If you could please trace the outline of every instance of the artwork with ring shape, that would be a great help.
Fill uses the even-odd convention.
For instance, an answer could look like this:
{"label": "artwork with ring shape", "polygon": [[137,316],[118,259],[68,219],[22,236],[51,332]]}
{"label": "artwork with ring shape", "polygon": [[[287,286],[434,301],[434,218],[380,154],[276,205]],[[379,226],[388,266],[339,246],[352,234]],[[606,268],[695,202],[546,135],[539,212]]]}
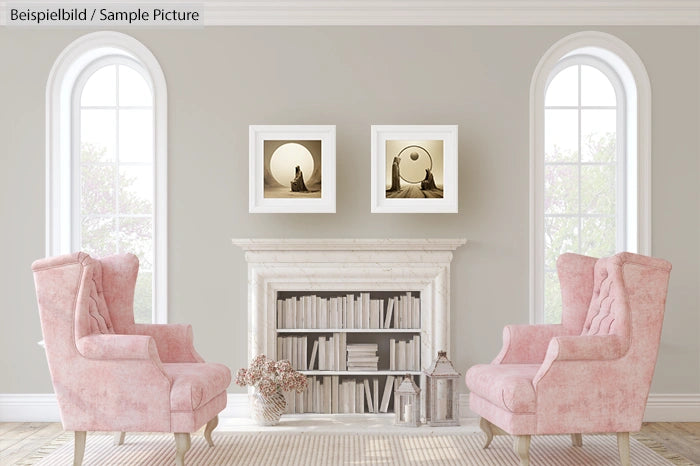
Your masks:
{"label": "artwork with ring shape", "polygon": [[386,212],[457,213],[457,125],[372,125],[372,193],[372,212]]}
{"label": "artwork with ring shape", "polygon": [[444,197],[443,188],[444,175],[443,150],[444,144],[442,140],[417,141],[387,140],[385,157],[386,161],[386,198],[436,198],[440,199]]}
{"label": "artwork with ring shape", "polygon": [[249,211],[267,213],[335,212],[335,126],[295,125],[251,125],[249,129]]}
{"label": "artwork with ring shape", "polygon": [[[408,183],[418,184],[422,179],[422,170],[428,170],[432,172],[433,166],[433,160],[429,153],[425,148],[418,145],[408,145],[401,150],[398,155],[399,159],[408,155],[407,163],[404,164],[404,172],[400,174],[400,178]],[[387,145],[393,142],[401,142],[399,141],[387,141]]]}

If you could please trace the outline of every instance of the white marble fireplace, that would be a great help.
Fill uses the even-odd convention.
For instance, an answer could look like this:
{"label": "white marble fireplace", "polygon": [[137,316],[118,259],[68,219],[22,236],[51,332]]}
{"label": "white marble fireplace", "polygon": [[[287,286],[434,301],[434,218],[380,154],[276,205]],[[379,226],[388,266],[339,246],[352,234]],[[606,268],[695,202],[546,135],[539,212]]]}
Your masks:
{"label": "white marble fireplace", "polygon": [[447,350],[450,355],[450,265],[454,250],[466,243],[466,239],[233,239],[233,244],[243,249],[248,266],[248,355],[250,359],[260,354],[274,356],[276,352],[276,301],[278,292],[291,291],[419,291],[421,303],[421,360],[425,368],[436,356],[438,350]]}

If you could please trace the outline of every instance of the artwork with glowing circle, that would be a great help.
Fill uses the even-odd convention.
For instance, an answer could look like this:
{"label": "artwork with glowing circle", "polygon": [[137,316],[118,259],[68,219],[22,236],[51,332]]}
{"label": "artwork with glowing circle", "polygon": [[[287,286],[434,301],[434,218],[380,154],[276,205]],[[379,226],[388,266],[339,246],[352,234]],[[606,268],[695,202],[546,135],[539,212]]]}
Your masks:
{"label": "artwork with glowing circle", "polygon": [[417,198],[440,199],[444,197],[443,185],[444,181],[444,140],[386,140],[385,154],[386,158],[385,164],[386,182],[386,198]]}
{"label": "artwork with glowing circle", "polygon": [[322,168],[321,140],[264,140],[264,198],[321,198]]}

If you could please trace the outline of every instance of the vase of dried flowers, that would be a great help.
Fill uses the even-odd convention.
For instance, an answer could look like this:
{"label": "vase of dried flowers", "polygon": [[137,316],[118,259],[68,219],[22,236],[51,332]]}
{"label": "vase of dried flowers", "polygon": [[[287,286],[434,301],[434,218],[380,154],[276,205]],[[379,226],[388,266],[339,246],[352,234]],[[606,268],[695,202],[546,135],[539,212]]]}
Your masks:
{"label": "vase of dried flowers", "polygon": [[282,392],[289,391],[295,391],[299,394],[305,390],[307,383],[306,377],[292,368],[291,363],[287,360],[275,361],[263,355],[259,355],[251,362],[249,367],[239,369],[236,376],[236,383],[241,386],[250,386],[255,388],[254,393],[251,398],[252,410],[252,418],[257,424],[266,426],[277,425],[286,408],[286,401]]}
{"label": "vase of dried flowers", "polygon": [[265,396],[260,392],[256,390],[251,399],[251,417],[258,425],[269,426],[273,426],[279,424],[281,416],[286,410],[287,403],[282,392],[278,391],[269,396]]}

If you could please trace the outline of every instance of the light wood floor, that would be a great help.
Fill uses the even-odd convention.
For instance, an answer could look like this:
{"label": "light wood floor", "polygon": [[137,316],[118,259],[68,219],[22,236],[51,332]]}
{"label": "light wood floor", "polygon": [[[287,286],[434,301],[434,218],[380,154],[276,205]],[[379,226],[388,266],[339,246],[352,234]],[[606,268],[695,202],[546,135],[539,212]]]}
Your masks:
{"label": "light wood floor", "polygon": [[[0,423],[0,465],[26,464],[26,458],[33,456],[38,449],[54,440],[64,433],[60,423]],[[638,438],[643,437],[652,440],[662,445],[669,451],[685,458],[691,463],[700,464],[700,422],[695,423],[645,423],[640,433],[633,435]]]}
{"label": "light wood floor", "polygon": [[641,432],[634,436],[642,436],[655,441],[661,444],[669,451],[677,454],[687,459],[692,463],[700,465],[700,422],[694,422],[692,423],[644,423]]}

